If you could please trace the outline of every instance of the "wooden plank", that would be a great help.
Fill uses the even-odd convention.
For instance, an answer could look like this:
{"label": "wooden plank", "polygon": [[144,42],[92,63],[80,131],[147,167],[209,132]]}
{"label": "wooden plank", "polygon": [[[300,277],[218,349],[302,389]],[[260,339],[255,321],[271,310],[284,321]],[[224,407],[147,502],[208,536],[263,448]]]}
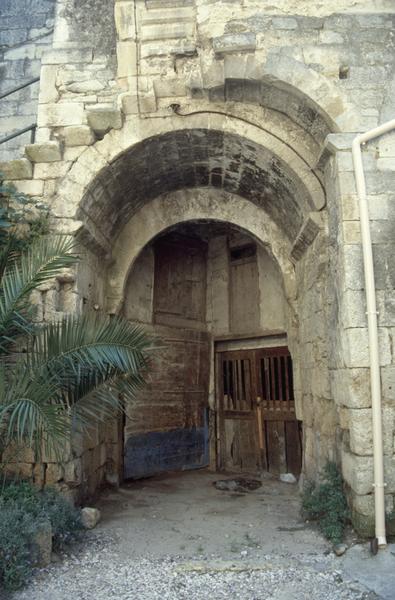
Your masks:
{"label": "wooden plank", "polygon": [[231,408],[232,400],[231,388],[230,367],[230,361],[226,360],[223,360],[222,364],[224,369],[225,367],[226,369],[226,381],[227,393],[226,404],[224,405],[224,409],[229,409]]}
{"label": "wooden plank", "polygon": [[249,471],[254,471],[258,469],[260,465],[258,446],[255,433],[256,433],[256,423],[250,420],[239,420],[238,423],[239,448],[240,466],[242,470]]}
{"label": "wooden plank", "polygon": [[264,420],[269,421],[295,421],[295,413],[296,412],[292,411],[270,410],[263,409],[262,412]]}
{"label": "wooden plank", "polygon": [[215,373],[214,373],[216,385],[216,410],[217,414],[216,423],[216,469],[223,469],[224,459],[224,450],[223,446],[224,434],[224,419],[223,415],[224,409],[224,386],[223,367],[224,361],[221,354],[217,353],[215,356]]}
{"label": "wooden plank", "polygon": [[283,357],[278,357],[277,360],[277,371],[276,375],[278,380],[278,391],[279,389],[278,395],[278,399],[282,401],[283,404],[284,402],[283,388],[282,379],[282,375]]}
{"label": "wooden plank", "polygon": [[284,365],[285,371],[285,398],[287,406],[287,410],[291,409],[290,408],[290,386],[288,370],[288,365],[289,357],[285,357],[285,367]]}
{"label": "wooden plank", "polygon": [[245,409],[244,402],[244,393],[242,377],[242,359],[238,359],[236,362],[237,368],[237,377],[238,391],[239,407],[241,410]]}
{"label": "wooden plank", "polygon": [[252,373],[251,372],[251,361],[247,359],[242,359],[243,365],[244,378],[245,386],[245,409],[252,409],[253,403],[252,391],[251,384]]}
{"label": "wooden plank", "polygon": [[254,412],[250,410],[244,410],[246,411],[240,410],[225,410],[224,413],[224,417],[228,419],[245,419],[254,420],[255,418]]}
{"label": "wooden plank", "polygon": [[[229,272],[230,278],[229,284],[230,290],[230,322],[232,331],[238,333],[248,333],[256,331],[260,326],[259,303],[258,270],[255,256],[253,261],[242,264],[231,264]],[[248,289],[248,294],[245,293]]]}
{"label": "wooden plank", "polygon": [[270,405],[274,410],[275,406],[275,401],[277,400],[275,388],[275,372],[273,356],[269,358],[270,368],[269,374],[270,380],[270,389],[271,403]]}
{"label": "wooden plank", "polygon": [[291,473],[297,477],[301,473],[302,459],[302,455],[301,442],[299,434],[299,426],[298,421],[294,420],[285,423],[286,449],[287,467],[287,471]]}
{"label": "wooden plank", "polygon": [[283,421],[270,421],[266,423],[266,428],[268,444],[267,448],[268,460],[268,469],[271,473],[278,474],[286,471],[285,435],[285,430]]}
{"label": "wooden plank", "polygon": [[232,371],[232,378],[233,388],[232,392],[233,402],[233,409],[238,410],[240,409],[238,396],[237,377],[237,371],[236,360],[231,361]]}

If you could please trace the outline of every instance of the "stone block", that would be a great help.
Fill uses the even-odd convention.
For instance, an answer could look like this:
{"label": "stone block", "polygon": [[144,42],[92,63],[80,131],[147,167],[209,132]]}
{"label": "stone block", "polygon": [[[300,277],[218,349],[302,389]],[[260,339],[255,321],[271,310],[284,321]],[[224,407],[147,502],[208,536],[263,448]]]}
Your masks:
{"label": "stone block", "polygon": [[202,74],[203,84],[205,89],[209,89],[219,87],[224,85],[224,65],[222,61],[214,61],[208,69],[204,70]]}
{"label": "stone block", "polygon": [[381,368],[381,376],[382,388],[383,400],[386,402],[395,404],[395,365],[391,365]]}
{"label": "stone block", "polygon": [[390,456],[384,456],[384,480],[386,484],[386,492],[393,494],[395,493],[395,456],[394,455]]}
{"label": "stone block", "polygon": [[12,183],[17,191],[24,194],[31,196],[42,196],[44,192],[44,182],[40,180],[27,179],[29,180],[17,180],[14,182],[5,182],[8,183]]}
{"label": "stone block", "polygon": [[184,6],[180,5],[179,7],[167,8],[167,10],[163,10],[163,6],[155,10],[150,10],[141,14],[141,22],[143,25],[154,24],[163,24],[175,22],[187,22],[194,19],[194,10],[189,6]]}
{"label": "stone block", "polygon": [[41,69],[39,99],[39,103],[51,103],[56,102],[59,98],[59,94],[58,90],[56,86],[56,80],[58,69],[58,67],[53,65],[43,65]]}
{"label": "stone block", "polygon": [[81,48],[83,49],[75,48],[52,48],[43,53],[42,60],[42,65],[59,64],[65,64],[69,65],[72,63],[81,63],[85,65],[91,63],[93,58],[93,52],[91,48]]}
{"label": "stone block", "polygon": [[55,463],[48,463],[46,468],[45,475],[45,485],[52,485],[63,479],[64,473],[62,465]]}
{"label": "stone block", "polygon": [[15,443],[14,443],[7,446],[3,453],[2,458],[3,463],[35,463],[35,456],[34,451],[30,448],[21,446]]}
{"label": "stone block", "polygon": [[95,140],[94,134],[89,126],[85,125],[78,125],[76,126],[71,126],[63,128],[59,133],[60,137],[64,142],[65,145],[70,147],[79,146],[88,146],[92,144]]}
{"label": "stone block", "polygon": [[101,516],[100,512],[98,509],[91,507],[84,507],[81,511],[81,521],[83,525],[86,529],[92,529],[99,523]]}
{"label": "stone block", "polygon": [[350,195],[343,195],[341,199],[341,211],[342,219],[346,221],[350,220],[351,221],[359,221],[359,210],[358,199],[357,195],[348,194]]}
{"label": "stone block", "polygon": [[373,538],[375,535],[375,521],[374,512],[368,515],[364,515],[353,509],[352,508],[351,515],[351,520],[354,530],[363,538]]}
{"label": "stone block", "polygon": [[395,240],[395,224],[393,220],[387,220],[382,219],[378,220],[371,220],[371,236],[373,244],[380,244],[393,243]]}
{"label": "stone block", "polygon": [[352,156],[351,152],[341,151],[343,152],[337,152],[336,157],[336,164],[338,172],[353,172],[354,170]]}
{"label": "stone block", "polygon": [[190,39],[181,39],[175,40],[167,40],[146,42],[141,45],[140,52],[140,58],[145,59],[155,56],[162,57],[171,55],[186,56],[193,56],[196,52],[196,43]]}
{"label": "stone block", "polygon": [[357,191],[356,190],[355,177],[353,172],[340,172],[338,178],[340,191],[342,196],[350,194],[356,195]]}
{"label": "stone block", "polygon": [[379,157],[383,159],[387,158],[395,158],[395,133],[391,132],[380,138],[378,143]]}
{"label": "stone block", "polygon": [[189,38],[194,36],[195,30],[195,26],[194,22],[172,22],[165,25],[161,24],[146,25],[142,27],[141,34],[141,40],[144,41],[157,40],[170,39]]}
{"label": "stone block", "polygon": [[[361,456],[371,456],[373,452],[372,423],[372,413],[371,409],[361,409],[355,410],[349,409],[350,446],[351,452]],[[385,407],[382,410],[383,438],[383,443],[384,453],[392,455],[393,451],[394,417],[394,409]]]}
{"label": "stone block", "polygon": [[64,479],[68,486],[72,486],[72,487],[80,485],[82,481],[82,462],[80,458],[77,458],[68,462],[64,467]]}
{"label": "stone block", "polygon": [[336,403],[341,406],[345,406],[351,408],[367,408],[371,406],[370,379],[370,370],[366,368],[357,369],[339,369],[332,371],[332,394]]}
{"label": "stone block", "polygon": [[66,147],[63,154],[65,162],[66,161],[68,161],[75,162],[85,150],[85,146],[76,146],[74,147]]}
{"label": "stone block", "polygon": [[44,486],[45,480],[45,467],[43,463],[38,463],[34,465],[33,472],[33,481],[36,487],[40,489]]}
{"label": "stone block", "polygon": [[38,144],[30,144],[25,147],[26,154],[31,161],[36,163],[41,162],[53,162],[60,161],[62,157],[61,150],[59,142],[55,141],[47,141],[49,142]]}
{"label": "stone block", "polygon": [[342,472],[344,479],[349,485],[354,493],[360,495],[370,494],[372,492],[373,476],[373,458],[366,456],[358,456],[347,451],[343,450],[342,453]]}
{"label": "stone block", "polygon": [[213,38],[213,49],[216,54],[221,54],[243,52],[253,52],[256,48],[256,38],[255,33],[251,32],[226,34],[225,35]]}
{"label": "stone block", "polygon": [[390,220],[393,206],[394,198],[387,194],[372,194],[367,196],[369,207],[369,215],[372,220]]}
{"label": "stone block", "polygon": [[43,521],[39,524],[38,528],[33,537],[31,551],[31,560],[32,566],[40,568],[46,567],[51,563],[52,545],[52,537],[53,533],[50,521]]}
{"label": "stone block", "polygon": [[190,6],[195,6],[195,0],[146,0],[145,4],[148,10],[154,9],[173,8],[183,7]]}
{"label": "stone block", "polygon": [[47,163],[36,163],[34,169],[35,178],[42,179],[54,179],[64,177],[70,168],[71,164],[63,161],[57,161],[59,162]]}
{"label": "stone block", "polygon": [[157,109],[157,105],[156,96],[153,94],[141,94],[139,102],[140,110],[142,113],[146,113],[155,112]]}
{"label": "stone block", "polygon": [[115,23],[119,40],[135,40],[136,36],[135,20],[134,9],[134,2],[128,0],[126,1],[116,2],[115,4],[114,11]]}
{"label": "stone block", "polygon": [[395,251],[394,242],[390,243],[377,245],[373,245],[373,253],[375,274],[376,290],[389,290],[395,288],[395,264],[394,257]]}
{"label": "stone block", "polygon": [[286,30],[293,30],[298,28],[298,23],[296,19],[292,17],[273,17],[272,20],[272,24],[275,29]]}
{"label": "stone block", "polygon": [[36,129],[35,142],[36,143],[42,143],[50,141],[52,133],[51,129],[47,127],[39,127]]}
{"label": "stone block", "polygon": [[[345,330],[345,340],[344,357],[345,365],[352,368],[357,367],[369,367],[368,332],[366,328],[354,328]],[[379,331],[380,366],[384,366],[391,363],[391,349],[388,329],[380,327]]]}
{"label": "stone block", "polygon": [[395,157],[390,157],[388,158],[379,158],[377,161],[377,167],[379,171],[395,171]]}
{"label": "stone block", "polygon": [[126,77],[131,77],[137,75],[137,47],[135,42],[131,41],[122,41],[117,43],[117,56],[118,68],[117,72],[119,78]]}
{"label": "stone block", "polygon": [[56,104],[43,104],[39,106],[37,122],[39,127],[57,127],[75,125],[79,125],[83,123],[84,119],[84,107],[83,103],[75,102],[63,102]]}
{"label": "stone block", "polygon": [[4,52],[3,58],[5,61],[26,60],[26,59],[31,60],[35,58],[36,48],[34,44],[24,44],[24,45],[14,48]]}
{"label": "stone block", "polygon": [[331,44],[329,45],[338,44],[343,44],[345,40],[343,36],[339,33],[335,31],[325,30],[324,30],[320,32],[320,36],[319,36],[321,44]]}
{"label": "stone block", "polygon": [[171,79],[159,79],[154,81],[154,86],[155,94],[157,98],[168,97],[176,97],[185,96],[187,92],[184,82],[176,78]]}
{"label": "stone block", "polygon": [[100,81],[91,77],[89,80],[76,82],[71,83],[66,86],[67,91],[75,93],[79,93],[83,94],[99,92],[105,88],[104,84]]}
{"label": "stone block", "polygon": [[340,303],[341,315],[341,322],[345,328],[354,328],[352,327],[362,328],[367,327],[366,304],[366,296],[364,291],[360,290],[350,290],[348,289],[343,292]]}
{"label": "stone block", "polygon": [[5,472],[10,475],[13,475],[17,478],[25,479],[30,480],[33,476],[33,464],[29,463],[7,463],[5,468]]}
{"label": "stone block", "polygon": [[122,112],[127,115],[128,114],[136,114],[139,112],[138,103],[138,99],[137,94],[123,94],[121,100]]}
{"label": "stone block", "polygon": [[16,180],[25,180],[31,178],[33,174],[33,164],[27,159],[23,158],[21,159],[17,159],[6,162],[0,162],[0,171],[5,179]]}
{"label": "stone block", "polygon": [[122,126],[122,117],[121,112],[119,109],[111,107],[99,106],[88,110],[87,113],[88,124],[97,135],[102,136],[112,129],[120,129]]}
{"label": "stone block", "polygon": [[[369,516],[374,515],[374,494],[372,493],[367,495],[353,495],[351,498],[351,503],[352,509],[365,516]],[[389,494],[385,494],[385,508],[386,514],[390,514],[393,510],[394,504],[393,496]]]}

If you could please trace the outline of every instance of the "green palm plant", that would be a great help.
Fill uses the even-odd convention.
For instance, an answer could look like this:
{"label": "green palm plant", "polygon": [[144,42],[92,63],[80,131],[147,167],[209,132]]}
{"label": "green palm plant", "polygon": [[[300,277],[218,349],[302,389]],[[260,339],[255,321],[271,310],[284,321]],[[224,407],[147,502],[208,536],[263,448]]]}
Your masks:
{"label": "green palm plant", "polygon": [[10,444],[32,447],[38,455],[43,448],[48,452],[56,452],[75,430],[84,430],[99,420],[112,416],[121,408],[124,401],[133,398],[137,390],[143,385],[148,363],[150,341],[141,329],[122,319],[98,314],[70,315],[55,323],[38,324],[34,323],[29,299],[32,291],[42,284],[60,275],[77,261],[73,241],[66,237],[53,235],[35,238],[27,248],[18,253],[12,252],[12,244],[2,245],[4,269],[0,274],[0,453]]}

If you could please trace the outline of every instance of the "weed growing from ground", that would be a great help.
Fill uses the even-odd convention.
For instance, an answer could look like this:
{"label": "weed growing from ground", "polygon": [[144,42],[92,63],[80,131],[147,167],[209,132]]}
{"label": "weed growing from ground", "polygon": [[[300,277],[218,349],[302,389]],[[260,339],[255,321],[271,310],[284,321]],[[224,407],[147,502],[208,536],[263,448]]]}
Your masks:
{"label": "weed growing from ground", "polygon": [[321,478],[321,483],[317,485],[311,482],[307,483],[304,490],[302,501],[302,511],[306,517],[318,522],[319,527],[323,535],[332,543],[337,544],[342,541],[345,527],[349,519],[349,511],[343,487],[343,482],[342,477],[335,463],[328,462],[324,468]]}

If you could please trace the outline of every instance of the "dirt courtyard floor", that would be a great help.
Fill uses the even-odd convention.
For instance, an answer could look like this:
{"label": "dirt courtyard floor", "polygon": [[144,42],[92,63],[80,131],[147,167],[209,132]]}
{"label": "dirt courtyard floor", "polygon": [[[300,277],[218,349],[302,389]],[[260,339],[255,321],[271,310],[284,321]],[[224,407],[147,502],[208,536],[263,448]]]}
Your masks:
{"label": "dirt courtyard floor", "polygon": [[303,600],[376,599],[395,600],[395,552],[392,546],[376,557],[370,557],[366,546],[354,546],[342,557],[336,557],[328,544],[311,524],[304,522],[300,516],[300,500],[297,485],[284,483],[265,473],[261,478],[263,485],[256,490],[245,492],[219,490],[212,484],[219,479],[231,479],[230,475],[225,476],[203,470],[168,474],[125,484],[120,490],[105,490],[96,505],[101,510],[102,518],[96,529],[87,534],[87,540],[46,569],[40,571],[26,589],[13,595],[14,600],[149,600],[161,599],[178,600],[234,599],[251,600]]}

